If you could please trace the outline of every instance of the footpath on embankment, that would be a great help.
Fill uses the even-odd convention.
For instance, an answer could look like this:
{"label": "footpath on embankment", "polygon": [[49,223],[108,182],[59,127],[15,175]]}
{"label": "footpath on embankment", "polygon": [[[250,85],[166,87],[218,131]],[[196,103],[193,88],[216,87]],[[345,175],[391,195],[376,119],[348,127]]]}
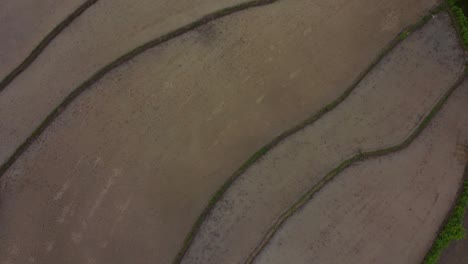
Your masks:
{"label": "footpath on embankment", "polygon": [[413,33],[393,50],[378,64],[372,69],[346,100],[335,109],[318,120],[314,124],[287,138],[264,156],[235,181],[216,205],[204,222],[185,257],[185,263],[222,263],[231,262],[238,263],[244,261],[259,243],[263,243],[262,239],[281,218],[284,212],[309,189],[321,182],[322,178],[344,161],[357,153],[382,149],[403,142],[420,123],[424,117],[463,74],[464,66],[463,50],[458,41],[456,33],[447,14],[443,12],[438,14],[419,30]]}
{"label": "footpath on embankment", "polygon": [[[184,245],[184,240],[211,197],[249,156],[283,132],[306,119],[340,96],[365,72],[385,46],[406,26],[417,21],[436,1],[384,1],[377,5],[371,0],[313,2],[293,0],[282,0],[270,5],[245,10],[210,22],[142,53],[83,86],[78,86],[101,66],[101,55],[111,57],[105,48],[79,54],[67,49],[69,42],[59,45],[61,37],[68,40],[84,32],[73,27],[89,28],[91,9],[81,16],[83,26],[76,22],[54,41],[57,53],[41,54],[42,62],[34,63],[0,95],[0,120],[1,159],[6,159],[32,132],[33,138],[4,172],[1,182],[0,234],[6,245],[0,249],[0,256],[12,262],[34,261],[52,263],[81,263],[85,261],[128,263],[137,260],[142,263],[169,263]],[[347,142],[342,131],[350,129],[352,146],[343,146],[327,141],[331,148],[352,154],[360,149],[384,146],[404,139],[458,77],[464,63],[452,30],[445,27],[448,18],[442,14],[430,24],[446,31],[434,30],[434,36],[415,33],[382,60],[339,107],[324,117],[333,122],[344,120],[343,124],[329,124],[317,133]],[[61,64],[60,50],[75,59]],[[294,136],[289,142],[320,124],[314,125]],[[62,99],[71,92],[74,97],[62,104]],[[371,140],[365,141],[360,134],[369,133]],[[387,98],[378,95],[375,90],[382,89]],[[56,111],[49,120],[43,120],[52,110]],[[320,168],[324,172],[331,163]],[[89,54],[97,56],[93,62]],[[399,81],[399,73],[406,78]],[[42,122],[41,130],[35,129]],[[308,179],[303,178],[304,188]],[[422,78],[430,75],[438,78]]]}
{"label": "footpath on embankment", "polygon": [[[0,2],[0,34],[2,41],[0,41],[0,93],[3,89],[3,80],[12,72],[17,68],[25,68],[18,66],[32,53],[39,52],[56,36],[72,22],[76,17],[72,15],[79,15],[91,6],[97,0],[69,0],[65,1],[49,0],[6,0]],[[38,47],[42,44],[44,47]]]}
{"label": "footpath on embankment", "polygon": [[[197,61],[175,62],[168,65],[183,65],[190,68],[194,63],[203,64],[204,59],[224,50],[233,49],[240,56],[231,58],[245,63],[254,62],[248,75],[241,73],[240,79],[250,75],[261,79],[259,85],[274,85],[284,93],[288,90],[273,81],[279,81],[269,77],[270,72],[283,72],[299,82],[306,78],[311,87],[319,87],[324,93],[332,91],[326,98],[310,96],[306,91],[300,94],[299,106],[288,106],[288,108],[301,108],[300,116],[304,117],[322,106],[351,83],[387,43],[406,26],[415,22],[438,1],[416,1],[409,3],[401,0],[383,1],[379,6],[369,0],[302,3],[297,0],[265,1],[253,1],[227,0],[219,1],[205,0],[199,7],[195,1],[183,1],[176,5],[167,1],[120,1],[100,0],[55,38],[52,44],[23,72],[0,93],[0,151],[1,173],[14,162],[60,113],[74,99],[115,68],[123,65],[137,55],[146,56],[145,51],[185,32],[190,32],[212,19],[217,18],[207,25],[202,43],[208,44],[222,32],[220,36],[231,34],[233,38],[244,30],[247,37],[252,32],[258,33],[257,44],[245,42],[248,38],[239,35],[233,44],[215,42],[214,50]],[[292,91],[291,95],[275,94],[274,98],[283,102],[296,94]],[[250,54],[240,52],[248,43],[252,45]],[[299,122],[300,118],[291,115],[289,125]],[[199,53],[196,48],[189,47],[185,53]],[[250,3],[254,7],[263,3],[266,5],[255,8],[240,3]],[[234,18],[219,18],[232,12]],[[244,22],[236,24],[235,18],[245,18]],[[246,61],[241,59],[248,56],[252,56]],[[230,9],[222,9],[230,5]]]}
{"label": "footpath on embankment", "polygon": [[464,81],[455,91],[426,129],[407,148],[393,154],[360,162],[337,175],[334,180],[317,193],[307,204],[287,221],[279,230],[254,263],[309,263],[314,262],[327,264],[336,263],[421,263],[432,245],[433,241],[457,197],[457,193],[464,179],[463,175],[467,159],[466,154],[457,150],[468,142],[468,119],[464,117],[467,109],[468,93],[468,81]]}

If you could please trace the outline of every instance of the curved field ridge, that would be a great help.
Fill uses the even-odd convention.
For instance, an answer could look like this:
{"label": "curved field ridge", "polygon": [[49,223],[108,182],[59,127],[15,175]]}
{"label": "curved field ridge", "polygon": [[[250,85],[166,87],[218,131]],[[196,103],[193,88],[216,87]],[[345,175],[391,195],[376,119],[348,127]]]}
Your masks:
{"label": "curved field ridge", "polygon": [[253,263],[257,257],[284,223],[299,210],[318,192],[339,174],[349,167],[358,162],[391,154],[402,150],[406,148],[418,137],[440,110],[450,97],[450,96],[461,84],[465,79],[466,74],[463,74],[457,81],[440,100],[411,135],[399,144],[383,149],[372,151],[359,153],[346,160],[325,175],[323,179],[307,192],[286,211],[279,217],[269,229],[267,233],[263,238],[261,242],[249,256],[246,263]]}
{"label": "curved field ridge", "polygon": [[432,16],[444,10],[444,5],[442,4],[432,9],[429,14],[420,19],[419,21],[401,31],[379,54],[371,63],[355,80],[345,91],[344,93],[317,112],[310,117],[290,129],[286,130],[266,145],[249,157],[250,158],[228,178],[221,187],[212,197],[209,203],[200,215],[187,236],[181,249],[173,263],[181,263],[184,257],[203,223],[213,210],[217,202],[221,200],[223,196],[235,181],[253,164],[260,159],[273,148],[289,137],[304,129],[304,128],[313,124],[326,114],[334,109],[344,101],[353,91],[369,72],[390,52],[412,32],[419,29],[432,18]]}
{"label": "curved field ridge", "polygon": [[30,65],[55,38],[77,18],[90,7],[100,0],[87,0],[61,22],[50,31],[39,43],[21,63],[16,67],[6,76],[0,81],[0,93],[20,74]]}
{"label": "curved field ridge", "polygon": [[[335,110],[307,128],[280,144],[261,160],[249,168],[241,178],[234,183],[207,217],[184,260],[188,263],[240,262],[239,258],[247,256],[249,248],[253,248],[265,230],[272,221],[278,215],[309,186],[313,185],[319,178],[341,160],[352,154],[358,149],[374,149],[400,141],[408,135],[419,120],[418,115],[428,112],[436,101],[457,78],[457,72],[463,65],[463,57],[458,45],[455,32],[450,29],[450,23],[446,14],[441,14],[440,17],[410,37],[407,43],[398,47],[369,74],[351,96]],[[425,82],[425,75],[440,73],[437,78],[437,82]],[[438,51],[440,46],[444,49],[447,53]],[[338,158],[335,153],[340,153]]]}
{"label": "curved field ridge", "polygon": [[[373,0],[345,1],[319,1],[288,0],[221,19],[147,52],[109,73],[70,104],[4,175],[1,182],[0,236],[6,249],[21,245],[19,254],[11,257],[11,262],[26,262],[30,255],[37,263],[68,262],[82,263],[93,257],[98,263],[130,263],[138,259],[140,263],[170,263],[182,245],[185,237],[212,195],[244,161],[246,157],[279,134],[323,107],[327,103],[340,96],[353,81],[404,26],[415,22],[433,6],[425,0],[414,2],[405,9],[398,9],[405,0],[384,1],[384,6],[370,5]],[[99,13],[97,6],[88,13]],[[8,258],[8,253],[0,250],[0,254]],[[396,11],[400,24],[394,21]],[[21,74],[16,85],[26,76]],[[369,5],[369,9],[363,10],[362,5]],[[389,30],[388,17],[393,27]],[[45,255],[47,248],[52,252]]]}
{"label": "curved field ridge", "polygon": [[33,132],[30,136],[25,139],[0,167],[0,180],[6,171],[15,161],[47,127],[50,123],[54,121],[59,114],[77,97],[105,75],[116,68],[138,55],[148,50],[168,41],[195,29],[212,21],[247,9],[271,4],[281,0],[255,0],[225,8],[207,15],[193,22],[143,44],[116,59],[109,64],[103,67],[82,83],[63,99],[61,103],[50,112],[47,116]]}
{"label": "curved field ridge", "polygon": [[[435,237],[431,248],[428,252],[422,263],[424,264],[439,263],[443,264],[448,263],[462,262],[466,255],[465,251],[467,238],[463,239],[466,235],[468,224],[468,218],[465,214],[466,207],[468,206],[468,159],[467,161],[464,174],[464,184],[459,188],[456,201],[454,203],[450,212],[447,216],[436,237]],[[453,0],[447,0],[448,9],[455,27],[459,35],[460,41],[466,52],[468,42],[468,26],[467,19],[463,11],[459,6],[460,2]],[[464,155],[468,155],[467,150],[468,146],[466,144],[461,146]],[[464,241],[458,242],[456,241],[461,239]]]}
{"label": "curved field ridge", "polygon": [[[332,184],[327,184],[324,188],[316,187],[303,198],[307,203],[292,209],[296,214],[285,223],[260,255],[255,263],[284,263],[285,259],[294,263],[310,263],[312,259],[320,263],[419,263],[424,257],[439,227],[456,198],[454,187],[458,189],[463,180],[463,171],[467,158],[463,155],[457,155],[456,150],[467,138],[468,120],[461,117],[465,110],[468,97],[468,82],[460,83],[466,78],[462,76],[458,82],[451,88],[424,120],[420,127],[405,141],[391,148],[373,152],[367,152],[357,155],[337,169],[328,180],[335,178]],[[356,161],[366,161],[352,166]],[[339,172],[341,177],[335,177]]]}

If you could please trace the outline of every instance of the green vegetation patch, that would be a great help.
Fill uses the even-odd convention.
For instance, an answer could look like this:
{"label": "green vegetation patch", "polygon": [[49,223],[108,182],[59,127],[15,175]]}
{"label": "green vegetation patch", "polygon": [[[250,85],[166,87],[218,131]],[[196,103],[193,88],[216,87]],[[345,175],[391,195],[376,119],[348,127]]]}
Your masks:
{"label": "green vegetation patch", "polygon": [[459,0],[458,3],[458,4],[462,9],[465,15],[466,17],[468,13],[468,0],[461,0],[461,1]]}
{"label": "green vegetation patch", "polygon": [[398,37],[398,40],[402,41],[403,40],[407,38],[411,33],[409,30],[404,30],[403,33],[402,31]]}
{"label": "green vegetation patch", "polygon": [[[434,242],[430,250],[424,259],[423,264],[434,264],[438,263],[443,251],[449,246],[451,242],[464,239],[466,236],[466,231],[464,227],[464,220],[466,207],[468,206],[468,180],[465,180],[462,191],[451,213],[448,217],[440,232]],[[468,0],[447,0],[450,11],[457,25],[456,25],[465,49],[468,49]],[[465,74],[468,74],[467,69],[465,69]]]}
{"label": "green vegetation patch", "polygon": [[448,5],[451,11],[458,26],[458,29],[461,37],[465,46],[465,48],[468,47],[468,22],[467,18],[468,10],[468,0],[447,0]]}
{"label": "green vegetation patch", "polygon": [[432,247],[425,259],[423,264],[436,264],[439,260],[442,253],[448,246],[452,241],[460,240],[466,237],[466,232],[463,225],[464,221],[465,209],[468,204],[468,179],[464,183],[463,189],[456,204],[452,212],[447,221],[441,230],[438,236],[434,242]]}

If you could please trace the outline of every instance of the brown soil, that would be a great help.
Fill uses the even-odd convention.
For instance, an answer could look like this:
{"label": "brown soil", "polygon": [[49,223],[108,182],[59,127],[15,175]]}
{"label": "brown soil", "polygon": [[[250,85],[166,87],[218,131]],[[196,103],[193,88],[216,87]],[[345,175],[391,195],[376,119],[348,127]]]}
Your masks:
{"label": "brown soil", "polygon": [[299,211],[284,224],[257,259],[256,263],[331,263],[396,263],[407,264],[421,263],[455,199],[457,190],[462,182],[463,171],[467,160],[461,159],[456,150],[460,144],[468,139],[468,119],[464,118],[468,96],[468,82],[465,82],[453,95],[428,128],[405,150],[388,156],[363,162],[346,170],[320,191]]}
{"label": "brown soil", "polygon": [[450,18],[445,14],[441,14],[420,30],[409,37],[370,72],[354,92],[336,109],[305,129],[284,141],[255,164],[233,184],[205,222],[186,257],[186,263],[241,263],[259,242],[274,220],[305,192],[341,162],[359,151],[379,149],[399,143],[410,134],[422,116],[428,112],[440,97],[455,81],[460,74],[463,66],[463,52],[457,41],[456,33],[451,27]]}
{"label": "brown soil", "polygon": [[[331,93],[325,98],[303,94],[300,100],[287,107],[296,109],[302,105],[319,107],[336,94],[337,87],[344,89],[375,56],[381,48],[405,26],[415,21],[435,4],[436,0],[417,0],[409,2],[401,0],[382,1],[381,5],[369,0],[349,1],[340,0],[332,1],[321,0],[302,4],[307,10],[295,11],[296,0],[282,0],[286,3],[278,3],[268,8],[263,7],[229,19],[225,19],[205,28],[203,36],[199,43],[209,47],[218,36],[232,35],[230,44],[217,41],[213,51],[235,49],[232,53],[241,57],[254,56],[244,63],[254,61],[260,67],[248,73],[243,73],[241,77],[256,76],[259,86],[270,85],[276,80],[269,77],[270,72],[283,73],[291,76],[295,83],[307,78],[310,87],[319,87],[322,93]],[[68,94],[99,68],[146,40],[154,38],[203,14],[241,0],[206,0],[201,3],[197,1],[154,1],[102,0],[88,10],[57,37],[47,50],[34,63],[3,91],[0,100],[0,161],[4,162],[62,100]],[[284,86],[282,91],[288,95],[270,95],[277,100],[288,101],[295,95],[285,91],[291,88],[280,84]],[[255,54],[244,54],[241,48],[249,46],[246,36],[251,36],[251,51],[256,50]],[[304,116],[314,109],[303,107],[301,115]],[[199,53],[194,47],[183,52]],[[290,122],[294,123],[299,119],[291,117]],[[185,61],[178,64],[189,66]],[[293,51],[296,56],[287,56]],[[222,56],[214,53],[209,56]]]}
{"label": "brown soil", "polygon": [[[272,5],[246,11],[219,20],[147,52],[109,74],[76,100],[5,174],[0,194],[0,258],[18,264],[34,259],[37,263],[155,263],[169,263],[182,245],[182,241],[211,196],[246,158],[281,132],[302,120],[342,93],[353,80],[403,27],[415,21],[433,5],[435,1],[382,1],[378,6],[372,0],[346,1],[311,1],[284,0]],[[100,63],[100,59],[122,43],[100,49],[81,50],[74,43],[86,32],[95,32],[82,40],[98,45],[117,32],[105,33],[114,26],[90,26],[90,21],[105,25],[106,13],[85,12],[80,23],[75,23],[55,42],[50,55],[45,54],[3,92],[0,101],[0,158],[5,159],[59,101]],[[442,90],[450,80],[448,73],[440,80]],[[421,112],[432,102],[428,99],[416,112]],[[454,61],[447,59],[447,69],[452,69]],[[127,43],[134,44],[136,39],[129,38]],[[92,54],[96,61],[90,60],[86,54]],[[436,89],[429,98],[437,98]],[[133,19],[130,14],[125,21]]]}
{"label": "brown soil", "polygon": [[81,4],[86,0],[21,0],[1,0],[0,5],[0,81],[12,70],[22,62],[22,61],[49,32],[67,16],[71,13]]}
{"label": "brown soil", "polygon": [[[6,87],[0,98],[0,153],[0,162],[4,162],[60,102],[79,85],[97,71],[123,54],[148,41],[187,24],[213,11],[242,2],[247,0],[156,0],[100,0],[84,13],[59,35],[54,40],[25,71]],[[15,24],[19,21],[14,20],[10,23],[16,25],[15,32],[21,31],[20,26]],[[15,60],[21,60],[25,57],[13,52]],[[38,16],[44,15],[38,12]]]}

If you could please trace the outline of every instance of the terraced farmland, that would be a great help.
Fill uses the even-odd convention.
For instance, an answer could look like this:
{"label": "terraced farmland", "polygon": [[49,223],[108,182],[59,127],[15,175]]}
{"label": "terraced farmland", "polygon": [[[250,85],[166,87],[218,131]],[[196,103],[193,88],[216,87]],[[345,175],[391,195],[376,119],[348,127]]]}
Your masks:
{"label": "terraced farmland", "polygon": [[465,53],[452,12],[438,1],[411,0],[369,1],[239,0],[157,1],[51,1],[9,0],[0,4],[0,33],[8,40],[0,45],[0,175],[0,263],[402,263],[422,263],[457,200],[468,158],[468,85],[465,79]]}

